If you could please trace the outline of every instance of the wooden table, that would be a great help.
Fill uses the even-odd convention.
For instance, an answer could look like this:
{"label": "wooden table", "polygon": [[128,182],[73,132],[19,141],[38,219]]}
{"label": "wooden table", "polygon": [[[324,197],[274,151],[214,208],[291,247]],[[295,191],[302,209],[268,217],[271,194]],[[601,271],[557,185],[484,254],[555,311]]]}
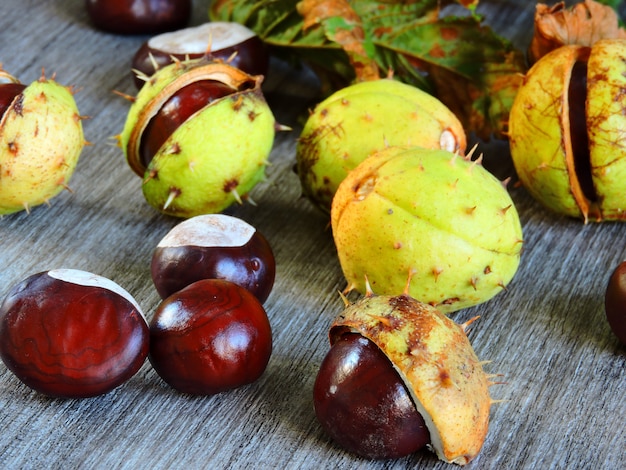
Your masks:
{"label": "wooden table", "polygon": [[[272,243],[277,261],[277,283],[266,305],[274,333],[274,351],[267,370],[258,383],[212,397],[193,397],[177,393],[163,383],[146,361],[138,375],[107,395],[83,400],[50,399],[31,391],[0,365],[0,468],[185,468],[370,468],[375,469],[450,468],[425,451],[397,461],[369,462],[347,454],[330,442],[318,425],[313,412],[312,387],[320,363],[328,349],[327,327],[343,307],[337,292],[345,287],[326,218],[301,197],[299,182],[292,169],[302,115],[317,91],[311,76],[275,62],[267,82],[268,99],[279,121],[294,128],[277,136],[267,180],[252,192],[258,206],[242,205],[228,211],[256,226]],[[479,357],[493,361],[487,371],[504,374],[505,384],[491,387],[492,397],[505,401],[492,407],[490,429],[482,451],[469,468],[621,469],[626,455],[626,350],[611,333],[603,312],[604,290],[611,270],[626,256],[626,225],[617,223],[587,224],[548,213],[521,188],[509,188],[523,222],[525,245],[521,265],[508,290],[485,304],[452,315],[459,323],[480,314],[469,336]],[[160,299],[151,284],[149,264],[155,244],[179,221],[157,213],[143,200],[139,179],[129,169],[113,137],[121,131],[129,104],[112,90],[135,94],[128,67],[133,53],[146,38],[117,36],[95,31],[88,22],[82,0],[3,0],[0,18],[0,62],[25,83],[37,79],[43,69],[62,83],[79,87],[76,97],[81,114],[91,116],[84,124],[87,139],[93,144],[85,148],[69,191],[52,200],[51,204],[0,219],[0,295],[4,296],[12,284],[36,272],[61,267],[79,268],[109,277],[133,294],[150,318]],[[506,1],[483,6],[493,27],[523,48],[533,27],[531,3]],[[196,2],[194,24],[206,20],[207,2]],[[507,160],[505,150],[488,156]]]}

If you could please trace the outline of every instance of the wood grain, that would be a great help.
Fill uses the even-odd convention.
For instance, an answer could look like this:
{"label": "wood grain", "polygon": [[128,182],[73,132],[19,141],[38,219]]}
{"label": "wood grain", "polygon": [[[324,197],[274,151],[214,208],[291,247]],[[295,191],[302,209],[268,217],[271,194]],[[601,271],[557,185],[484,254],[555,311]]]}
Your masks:
{"label": "wood grain", "polygon": [[[277,283],[266,305],[274,333],[274,351],[265,375],[253,385],[205,399],[173,392],[146,363],[135,377],[108,395],[86,400],[49,399],[31,392],[0,364],[0,468],[146,468],[163,469],[228,468],[369,469],[450,468],[425,451],[397,461],[368,462],[345,453],[326,438],[315,420],[311,398],[316,371],[328,348],[326,332],[331,321],[343,306],[337,292],[345,286],[325,218],[300,196],[299,182],[292,169],[301,120],[317,89],[310,75],[275,62],[266,84],[269,101],[279,121],[294,128],[277,136],[266,181],[255,189],[252,196],[257,203],[228,210],[258,227],[273,245],[277,262]],[[626,453],[624,418],[626,414],[626,351],[610,332],[603,310],[604,291],[611,269],[626,256],[626,224],[587,225],[546,212],[521,188],[511,187],[511,193],[521,217],[526,241],[521,266],[509,289],[487,303],[452,315],[459,322],[480,314],[469,335],[479,357],[493,361],[486,370],[504,374],[503,384],[492,387],[492,397],[504,401],[492,407],[490,431],[482,451],[469,468],[621,469]],[[149,262],[154,246],[177,221],[159,214],[142,199],[140,180],[129,169],[113,137],[121,131],[129,104],[112,91],[135,94],[130,75],[130,58],[146,38],[117,36],[95,31],[89,24],[81,0],[3,0],[0,18],[0,63],[25,83],[37,79],[42,71],[78,88],[76,98],[81,113],[91,117],[84,124],[90,146],[86,147],[71,183],[72,190],[52,200],[51,204],[0,219],[0,296],[13,284],[35,272],[60,267],[84,269],[109,277],[132,293],[150,318],[159,300],[150,280]],[[480,7],[496,30],[524,48],[532,32],[532,2],[492,1]],[[195,3],[195,24],[206,20],[207,1]],[[507,164],[507,149],[494,146],[489,157]]]}

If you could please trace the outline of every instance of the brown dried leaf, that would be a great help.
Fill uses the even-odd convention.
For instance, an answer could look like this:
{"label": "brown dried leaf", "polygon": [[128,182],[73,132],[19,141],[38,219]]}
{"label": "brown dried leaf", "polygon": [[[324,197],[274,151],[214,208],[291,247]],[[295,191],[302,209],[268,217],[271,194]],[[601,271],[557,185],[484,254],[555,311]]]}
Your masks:
{"label": "brown dried leaf", "polygon": [[357,81],[374,80],[380,78],[379,68],[376,62],[367,51],[365,33],[359,16],[352,8],[347,0],[302,0],[297,5],[297,11],[303,18],[303,29],[321,26],[325,29],[327,37],[341,46],[348,56],[351,64],[354,69]]}
{"label": "brown dried leaf", "polygon": [[587,46],[593,45],[597,40],[605,38],[617,38],[626,39],[626,30],[620,28],[616,12],[610,7],[592,0],[585,0],[569,9],[565,8],[564,2],[560,2],[550,7],[544,4],[536,5],[535,21],[535,32],[528,53],[529,62],[533,63],[548,52],[564,45],[573,44]]}

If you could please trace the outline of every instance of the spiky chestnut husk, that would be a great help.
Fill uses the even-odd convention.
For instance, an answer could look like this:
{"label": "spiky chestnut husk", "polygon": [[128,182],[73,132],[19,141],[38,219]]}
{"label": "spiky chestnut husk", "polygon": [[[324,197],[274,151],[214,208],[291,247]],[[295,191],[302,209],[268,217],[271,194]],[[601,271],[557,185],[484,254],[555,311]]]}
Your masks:
{"label": "spiky chestnut husk", "polygon": [[465,333],[465,327],[475,319],[463,325],[457,324],[437,309],[414,299],[405,293],[399,296],[376,295],[369,289],[366,296],[347,306],[332,324],[329,334],[332,345],[345,333],[355,332],[372,341],[387,357],[405,385],[430,434],[430,447],[442,461],[465,465],[477,456],[483,445],[488,430],[490,406],[493,402],[489,394],[490,376],[485,373]]}
{"label": "spiky chestnut husk", "polygon": [[347,290],[355,289],[364,293],[366,275],[377,293],[388,295],[402,291],[408,272],[413,276],[409,294],[418,300],[436,306],[443,312],[450,312],[481,303],[500,293],[513,277],[519,265],[522,242],[522,229],[516,208],[504,186],[476,160],[441,150],[431,150],[418,147],[389,147],[369,157],[353,170],[340,185],[333,200],[331,215],[333,235],[341,267],[348,283]]}
{"label": "spiky chestnut husk", "polygon": [[417,145],[427,148],[466,152],[466,135],[460,122],[452,112],[435,97],[417,88],[392,79],[381,79],[362,82],[341,89],[316,106],[306,122],[297,144],[296,158],[297,162],[296,169],[300,179],[303,192],[322,211],[329,213],[332,199],[339,185],[349,172],[372,153],[387,146],[404,145]]}
{"label": "spiky chestnut husk", "polygon": [[[82,125],[83,118],[79,113],[71,88],[59,84],[52,78],[46,78],[43,74],[40,78],[24,88],[22,92],[16,95],[0,121],[0,216],[25,210],[29,211],[32,207],[48,202],[63,190],[67,189],[85,143]],[[17,79],[0,69],[0,79],[7,83],[20,83]]]}
{"label": "spiky chestnut husk", "polygon": [[[120,144],[132,169],[143,178],[143,193],[148,203],[164,213],[183,218],[222,211],[244,196],[265,177],[265,170],[272,147],[276,129],[283,129],[277,124],[261,90],[262,76],[252,76],[225,63],[202,58],[188,61],[178,61],[160,69],[149,78],[136,97],[129,111],[124,128],[119,137]],[[146,166],[140,156],[140,145],[147,126],[168,99],[186,86],[200,81],[215,81],[233,89],[232,93],[209,103],[186,120],[169,136]]]}
{"label": "spiky chestnut husk", "polygon": [[597,41],[592,47],[580,46],[563,46],[542,57],[528,72],[511,109],[509,124],[509,134],[512,159],[521,182],[531,195],[552,211],[571,217],[581,218],[585,221],[620,220],[626,219],[626,194],[623,183],[626,178],[626,147],[623,130],[626,126],[626,117],[623,112],[626,106],[626,40],[606,40]]}

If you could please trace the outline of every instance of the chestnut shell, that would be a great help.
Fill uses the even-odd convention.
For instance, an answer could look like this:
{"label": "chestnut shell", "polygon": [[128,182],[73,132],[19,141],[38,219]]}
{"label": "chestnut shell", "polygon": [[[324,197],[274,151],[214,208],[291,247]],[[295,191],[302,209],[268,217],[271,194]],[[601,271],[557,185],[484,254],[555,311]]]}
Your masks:
{"label": "chestnut shell", "polygon": [[596,222],[615,220],[626,220],[626,194],[623,190],[623,182],[626,177],[626,147],[623,136],[626,118],[623,112],[626,106],[626,40],[603,39],[594,43],[592,47],[573,45],[562,46],[541,57],[528,71],[511,107],[508,132],[513,162],[520,181],[532,196],[550,210],[568,216]]}

